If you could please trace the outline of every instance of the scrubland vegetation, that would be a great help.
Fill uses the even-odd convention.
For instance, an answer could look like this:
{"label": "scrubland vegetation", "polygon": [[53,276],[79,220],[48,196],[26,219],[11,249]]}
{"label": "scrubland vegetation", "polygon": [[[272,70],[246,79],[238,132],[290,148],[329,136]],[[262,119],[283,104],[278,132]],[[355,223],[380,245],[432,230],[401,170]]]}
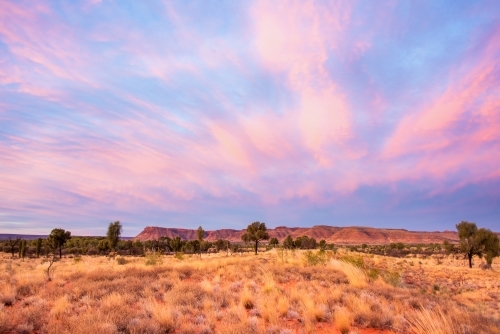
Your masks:
{"label": "scrubland vegetation", "polygon": [[96,256],[66,256],[53,264],[52,281],[47,280],[47,258],[13,258],[7,253],[1,255],[0,270],[0,333],[283,333],[500,333],[500,294],[499,263],[494,261],[493,270],[469,269],[456,255],[423,258],[413,254],[401,259],[340,249],[336,252],[328,250],[290,250],[279,248],[262,253],[227,256],[225,252],[199,255],[148,253],[145,257],[127,256],[108,257]]}

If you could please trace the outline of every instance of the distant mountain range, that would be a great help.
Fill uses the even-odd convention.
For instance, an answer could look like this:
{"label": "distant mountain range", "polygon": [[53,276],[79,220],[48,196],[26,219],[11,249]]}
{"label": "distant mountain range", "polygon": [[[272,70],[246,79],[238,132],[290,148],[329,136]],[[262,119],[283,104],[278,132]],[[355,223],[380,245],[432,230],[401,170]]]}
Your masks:
{"label": "distant mountain range", "polygon": [[[271,238],[276,237],[281,243],[289,234],[294,238],[305,236],[316,239],[318,241],[325,239],[328,243],[341,244],[384,244],[396,242],[411,243],[441,243],[445,240],[452,242],[459,242],[458,233],[453,231],[433,232],[410,231],[403,229],[396,229],[361,227],[340,227],[320,225],[306,228],[280,226],[273,229],[267,229]],[[189,229],[156,227],[148,226],[138,235],[133,239],[142,241],[153,240],[163,237],[168,237],[173,238],[178,236],[185,240],[189,240],[196,239],[196,230]],[[221,239],[229,240],[231,242],[241,242],[241,236],[246,230],[220,229],[219,230],[205,231],[205,240],[210,241]]]}
{"label": "distant mountain range", "polygon": [[[38,235],[18,234],[0,234],[0,240],[7,240],[10,238],[14,239],[19,238],[26,240],[32,240],[40,238],[44,239],[48,237],[48,235]],[[133,237],[120,237],[120,239],[125,240],[131,240],[135,238]],[[76,237],[89,237],[87,236],[73,236]],[[89,236],[92,237],[105,237],[103,236]]]}

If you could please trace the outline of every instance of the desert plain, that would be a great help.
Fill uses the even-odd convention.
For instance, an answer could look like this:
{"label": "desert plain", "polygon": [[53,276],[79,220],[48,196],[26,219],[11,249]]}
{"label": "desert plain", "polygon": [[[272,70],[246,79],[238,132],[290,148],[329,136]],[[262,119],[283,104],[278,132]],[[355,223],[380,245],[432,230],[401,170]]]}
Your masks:
{"label": "desert plain", "polygon": [[465,261],[456,255],[420,257],[410,254],[402,258],[353,252],[340,247],[337,251],[272,249],[255,255],[251,253],[186,255],[166,255],[151,253],[141,257],[68,256],[56,261],[48,271],[49,261],[45,258],[12,258],[8,253],[0,254],[0,333],[274,333],[279,334],[306,333],[500,333],[500,264],[498,258],[494,260],[492,269],[468,268]]}

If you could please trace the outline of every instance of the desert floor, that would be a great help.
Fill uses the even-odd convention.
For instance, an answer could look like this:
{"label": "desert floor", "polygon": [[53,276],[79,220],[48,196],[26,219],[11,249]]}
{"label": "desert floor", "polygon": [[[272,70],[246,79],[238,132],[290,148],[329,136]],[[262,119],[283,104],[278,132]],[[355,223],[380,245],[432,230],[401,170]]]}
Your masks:
{"label": "desert floor", "polygon": [[283,333],[500,333],[500,266],[497,258],[492,270],[470,269],[465,267],[463,261],[451,258],[395,258],[347,252],[291,251],[272,250],[264,253],[227,256],[223,254],[170,256],[125,257],[116,259],[101,257],[64,258],[54,264],[50,282],[47,276],[48,263],[46,259],[12,259],[9,254],[0,254],[0,333]]}

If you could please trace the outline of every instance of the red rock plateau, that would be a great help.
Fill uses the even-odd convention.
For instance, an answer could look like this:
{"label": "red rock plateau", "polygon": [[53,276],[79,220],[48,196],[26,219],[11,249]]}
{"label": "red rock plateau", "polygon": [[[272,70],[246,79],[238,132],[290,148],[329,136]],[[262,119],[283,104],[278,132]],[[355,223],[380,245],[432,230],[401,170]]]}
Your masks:
{"label": "red rock plateau", "polygon": [[[271,238],[276,237],[281,243],[289,234],[294,238],[305,236],[314,238],[318,241],[325,239],[328,243],[341,244],[384,244],[398,242],[414,244],[423,243],[441,243],[445,240],[452,242],[458,242],[458,236],[456,232],[450,231],[439,232],[439,231],[432,232],[410,231],[402,229],[391,229],[364,227],[338,227],[321,225],[305,228],[280,226],[273,229],[267,229]],[[176,228],[152,227],[147,227],[134,239],[139,241],[153,240],[163,237],[168,237],[173,238],[178,236],[185,240],[189,240],[196,239],[196,230]],[[214,241],[220,239],[228,240],[231,242],[241,242],[241,236],[246,230],[223,229],[211,231],[205,231],[205,240],[210,241]]]}

